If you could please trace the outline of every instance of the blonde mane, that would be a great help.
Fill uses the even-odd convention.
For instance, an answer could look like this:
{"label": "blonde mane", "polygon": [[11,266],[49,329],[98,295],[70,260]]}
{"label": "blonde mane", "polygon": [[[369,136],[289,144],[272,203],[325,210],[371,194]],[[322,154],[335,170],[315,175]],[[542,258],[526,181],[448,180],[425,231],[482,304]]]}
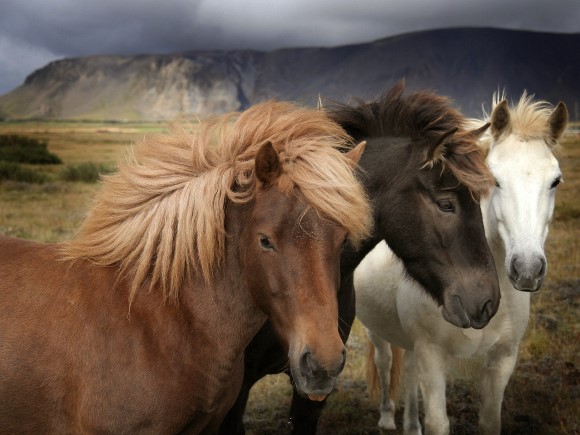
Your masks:
{"label": "blonde mane", "polygon": [[64,245],[64,258],[69,259],[86,259],[102,266],[118,266],[120,275],[127,275],[132,281],[130,292],[131,301],[140,286],[147,284],[149,288],[160,288],[165,298],[177,301],[184,280],[199,274],[209,283],[222,265],[226,242],[225,217],[227,202],[242,203],[250,201],[255,192],[254,160],[257,152],[266,141],[270,141],[278,152],[282,163],[283,172],[278,187],[290,195],[295,187],[300,189],[309,204],[321,215],[346,228],[354,244],[368,235],[371,225],[370,206],[363,189],[354,176],[354,164],[338,150],[350,145],[350,138],[340,126],[333,122],[321,111],[302,108],[284,102],[267,102],[255,106],[244,112],[209,118],[196,125],[182,119],[172,125],[169,133],[147,136],[135,149],[131,159],[120,165],[117,173],[103,177],[102,187],[76,238]]}
{"label": "blonde mane", "polygon": [[[536,140],[545,139],[551,147],[557,144],[552,140],[548,120],[554,107],[549,103],[541,100],[534,100],[534,95],[529,95],[525,90],[516,105],[509,105],[511,133],[525,140]],[[500,102],[506,99],[505,92],[494,92],[492,100],[492,107],[489,114],[483,109],[483,120],[470,120],[473,126],[481,126],[482,123],[489,122],[491,118],[491,114]],[[493,140],[493,137],[489,129],[483,136],[480,141],[485,148],[489,148]]]}

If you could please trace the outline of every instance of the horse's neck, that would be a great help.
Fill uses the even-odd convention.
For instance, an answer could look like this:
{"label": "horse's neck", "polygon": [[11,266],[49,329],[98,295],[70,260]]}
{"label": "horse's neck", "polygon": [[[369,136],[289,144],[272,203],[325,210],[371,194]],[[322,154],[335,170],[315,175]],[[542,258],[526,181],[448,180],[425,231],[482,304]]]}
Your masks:
{"label": "horse's neck", "polygon": [[359,264],[372,249],[382,240],[376,232],[373,232],[372,236],[362,242],[360,246],[356,249],[349,245],[345,248],[341,257],[341,276],[343,279],[351,275]]}
{"label": "horse's neck", "polygon": [[[401,162],[409,160],[408,150],[407,139],[397,137],[379,137],[367,139],[367,145],[359,163],[362,170],[360,177],[368,196],[378,201],[384,197],[384,190],[390,186],[391,182],[401,171]],[[375,204],[374,209],[375,221],[372,235],[362,243],[356,250],[351,247],[347,247],[341,257],[341,274],[343,278],[351,275],[359,264],[372,249],[386,236],[381,228],[381,216],[383,204]]]}
{"label": "horse's neck", "polygon": [[[192,315],[204,317],[206,322],[212,323],[212,334],[224,345],[224,341],[231,342],[236,351],[242,351],[266,320],[265,315],[260,312],[253,303],[247,289],[236,272],[236,266],[230,262],[227,266],[227,272],[215,277],[212,283],[208,285],[204,284],[192,290],[188,308]],[[210,313],[212,318],[207,318]]]}
{"label": "horse's neck", "polygon": [[214,274],[211,283],[206,283],[202,277],[196,278],[193,283],[182,290],[182,305],[194,328],[195,340],[199,340],[201,345],[206,346],[213,355],[211,364],[222,370],[227,371],[243,358],[243,352],[251,340],[265,322],[267,318],[254,304],[244,279],[240,261],[239,230],[249,218],[241,212],[245,207],[229,204],[226,219],[226,232],[225,251],[221,266]]}

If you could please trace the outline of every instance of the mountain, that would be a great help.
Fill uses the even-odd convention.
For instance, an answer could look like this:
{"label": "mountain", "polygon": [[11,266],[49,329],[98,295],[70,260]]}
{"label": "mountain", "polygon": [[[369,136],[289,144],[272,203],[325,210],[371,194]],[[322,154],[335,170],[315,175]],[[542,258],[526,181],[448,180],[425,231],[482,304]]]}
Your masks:
{"label": "mountain", "polygon": [[242,109],[269,98],[296,101],[303,104],[315,105],[319,95],[328,100],[345,101],[352,97],[373,98],[404,77],[409,89],[432,89],[453,99],[457,107],[470,116],[480,115],[482,104],[489,108],[492,92],[505,89],[510,97],[518,97],[524,89],[553,103],[562,100],[568,104],[573,120],[578,118],[580,95],[580,34],[562,34],[480,28],[455,28],[412,33],[361,44],[328,48],[291,48],[264,52],[249,50],[221,51],[200,51],[158,55],[118,56],[95,56],[55,61],[29,75],[23,85],[0,97],[0,114],[10,118],[55,118],[78,119],[145,120],[170,119],[185,111],[204,115]]}

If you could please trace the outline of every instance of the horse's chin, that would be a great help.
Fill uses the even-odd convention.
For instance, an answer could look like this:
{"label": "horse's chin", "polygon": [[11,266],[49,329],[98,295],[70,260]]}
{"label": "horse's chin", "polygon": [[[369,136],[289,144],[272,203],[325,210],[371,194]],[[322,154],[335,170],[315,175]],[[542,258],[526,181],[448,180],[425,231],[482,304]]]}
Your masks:
{"label": "horse's chin", "polygon": [[519,291],[531,293],[537,292],[541,287],[544,279],[514,279],[508,275],[511,283],[514,288]]}
{"label": "horse's chin", "polygon": [[292,367],[291,366],[292,377],[297,391],[300,395],[308,397],[311,401],[323,401],[332,391],[336,382],[336,377],[324,376],[304,376]]}

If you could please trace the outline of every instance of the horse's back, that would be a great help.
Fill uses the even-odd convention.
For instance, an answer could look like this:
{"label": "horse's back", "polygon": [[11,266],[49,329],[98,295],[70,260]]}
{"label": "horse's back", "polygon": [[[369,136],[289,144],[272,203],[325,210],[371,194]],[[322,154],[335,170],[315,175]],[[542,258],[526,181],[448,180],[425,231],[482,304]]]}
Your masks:
{"label": "horse's back", "polygon": [[26,319],[29,324],[38,320],[37,315],[39,310],[44,314],[48,304],[55,301],[55,295],[57,291],[51,284],[65,272],[64,264],[59,264],[56,260],[58,248],[54,245],[44,244],[7,237],[0,235],[0,304],[4,313],[0,318],[0,334],[11,328],[10,322],[20,319]]}
{"label": "horse's back", "polygon": [[[5,323],[19,319],[23,319],[30,325],[37,322],[51,322],[54,317],[58,316],[58,311],[66,311],[66,305],[75,304],[78,299],[81,287],[89,285],[97,280],[105,281],[108,273],[98,273],[97,268],[72,268],[73,262],[61,260],[59,252],[60,246],[56,244],[45,244],[0,236],[0,302],[3,309],[3,315],[0,321]],[[7,323],[6,327],[11,328]]]}

